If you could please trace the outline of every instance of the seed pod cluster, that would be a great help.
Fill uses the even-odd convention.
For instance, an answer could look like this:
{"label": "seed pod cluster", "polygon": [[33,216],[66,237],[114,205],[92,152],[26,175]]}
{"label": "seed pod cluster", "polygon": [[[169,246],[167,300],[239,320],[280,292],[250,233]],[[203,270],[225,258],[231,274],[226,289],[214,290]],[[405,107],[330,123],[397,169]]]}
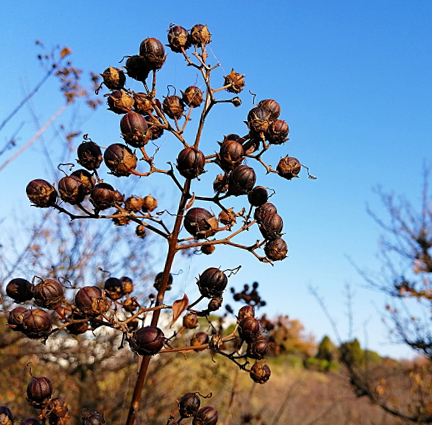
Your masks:
{"label": "seed pod cluster", "polygon": [[200,408],[201,402],[199,393],[187,393],[182,396],[178,402],[178,407],[180,416],[180,420],[191,417],[193,418],[192,425],[216,425],[218,418],[218,413],[216,409],[211,406],[207,406]]}
{"label": "seed pod cluster", "polygon": [[29,309],[22,307],[17,307],[11,311],[8,316],[8,325],[12,330],[21,332],[31,339],[43,339],[48,337],[52,327],[52,320],[50,315],[43,310],[38,308],[34,309]]}

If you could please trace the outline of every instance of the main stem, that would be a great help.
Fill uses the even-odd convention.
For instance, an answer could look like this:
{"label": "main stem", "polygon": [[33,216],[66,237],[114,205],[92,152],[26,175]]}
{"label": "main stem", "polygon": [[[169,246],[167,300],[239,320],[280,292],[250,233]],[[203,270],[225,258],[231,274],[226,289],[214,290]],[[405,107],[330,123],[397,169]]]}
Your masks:
{"label": "main stem", "polygon": [[[191,180],[187,179],[184,185],[181,198],[178,209],[173,231],[169,236],[168,252],[163,273],[161,286],[156,299],[156,306],[163,304],[164,298],[171,269],[175,255],[177,252],[177,243],[185,207],[190,195]],[[147,355],[143,356],[140,368],[135,386],[129,411],[126,423],[126,425],[133,425],[136,421],[136,416],[139,410],[139,406],[142,392],[151,358],[151,356]],[[153,312],[151,323],[152,326],[157,326],[161,310],[157,310]]]}

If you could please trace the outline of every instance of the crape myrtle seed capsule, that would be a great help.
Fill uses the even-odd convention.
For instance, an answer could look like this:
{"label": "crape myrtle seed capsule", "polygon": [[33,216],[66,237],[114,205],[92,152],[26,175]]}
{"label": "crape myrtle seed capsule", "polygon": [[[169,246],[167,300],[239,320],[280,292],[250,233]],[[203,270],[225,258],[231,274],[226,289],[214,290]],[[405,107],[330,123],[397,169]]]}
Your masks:
{"label": "crape myrtle seed capsule", "polygon": [[188,329],[193,329],[197,327],[198,325],[198,318],[197,314],[193,313],[187,313],[183,318],[183,326]]}
{"label": "crape myrtle seed capsule", "polygon": [[105,425],[106,423],[105,419],[103,415],[97,412],[90,412],[82,415],[82,424],[85,425]]}
{"label": "crape myrtle seed capsule", "polygon": [[134,99],[123,90],[117,90],[108,95],[107,94],[107,99],[108,109],[118,114],[124,114],[132,110],[134,103]]}
{"label": "crape myrtle seed capsule", "polygon": [[215,250],[216,249],[214,245],[212,244],[205,244],[201,246],[201,252],[206,255],[211,255]]}
{"label": "crape myrtle seed capsule", "polygon": [[119,200],[118,192],[109,184],[105,183],[98,183],[93,189],[90,195],[90,200],[94,207],[98,210],[103,210],[112,207],[114,207]]}
{"label": "crape myrtle seed capsule", "polygon": [[279,214],[275,213],[273,214],[266,214],[261,221],[260,226],[260,230],[263,236],[267,240],[272,240],[280,238],[283,227],[283,222],[282,218]]}
{"label": "crape myrtle seed capsule", "polygon": [[162,108],[163,108],[163,111],[169,118],[174,119],[174,118],[179,119],[184,113],[184,103],[182,99],[178,96],[174,95],[170,96],[167,96],[164,100]]}
{"label": "crape myrtle seed capsule", "polygon": [[214,407],[210,406],[206,406],[200,409],[199,409],[195,416],[193,420],[192,425],[214,425],[217,423],[218,419],[218,413],[216,409]]}
{"label": "crape myrtle seed capsule", "polygon": [[41,407],[46,405],[51,398],[52,393],[53,389],[51,382],[48,378],[44,377],[33,377],[27,387],[27,399],[32,405],[36,407],[40,406]]}
{"label": "crape myrtle seed capsule", "polygon": [[103,82],[109,90],[119,90],[123,88],[125,83],[126,78],[124,73],[122,69],[114,68],[116,67],[109,66],[101,75],[103,79]]}
{"label": "crape myrtle seed capsule", "polygon": [[250,315],[249,317],[246,317],[240,322],[239,327],[239,333],[242,339],[243,339],[249,342],[256,338],[259,335],[260,329],[259,321]]}
{"label": "crape myrtle seed capsule", "polygon": [[[154,288],[158,291],[159,291],[162,283],[163,273],[164,272],[159,272],[155,277]],[[167,291],[172,289],[173,277],[171,273],[169,275],[166,289]]]}
{"label": "crape myrtle seed capsule", "polygon": [[277,238],[266,243],[265,248],[264,246],[264,251],[268,259],[272,261],[279,261],[285,259],[287,255],[288,249],[286,242],[281,238]]}
{"label": "crape myrtle seed capsule", "polygon": [[134,289],[134,285],[132,279],[126,276],[119,277],[122,284],[122,289],[124,294],[128,295],[132,293]]}
{"label": "crape myrtle seed capsule", "polygon": [[271,144],[275,145],[279,145],[285,143],[288,139],[287,137],[289,133],[289,128],[287,123],[283,120],[274,120],[269,126],[265,134],[266,140]]}
{"label": "crape myrtle seed capsule", "polygon": [[[82,322],[78,323],[73,323],[69,324],[66,328],[70,334],[75,335],[79,335],[85,333],[89,329],[88,322]],[[70,320],[81,320],[85,318],[86,317],[77,313],[73,313],[72,315],[67,318]]]}
{"label": "crape myrtle seed capsule", "polygon": [[71,174],[71,175],[79,178],[84,188],[85,195],[86,195],[90,194],[93,189],[95,185],[95,180],[94,176],[84,169],[80,169],[75,171]]}
{"label": "crape myrtle seed capsule", "polygon": [[0,425],[13,425],[14,421],[13,414],[12,416],[12,411],[6,406],[0,406]]}
{"label": "crape myrtle seed capsule", "polygon": [[246,165],[239,165],[233,169],[230,175],[229,179],[228,194],[238,196],[246,194],[251,191],[256,181],[256,175],[254,169]]}
{"label": "crape myrtle seed capsule", "polygon": [[146,230],[144,225],[138,225],[135,230],[135,234],[139,237],[143,239],[146,237]]}
{"label": "crape myrtle seed capsule", "polygon": [[111,277],[106,280],[105,279],[104,287],[106,295],[112,300],[117,300],[124,296],[123,287],[122,283],[119,278]]}
{"label": "crape myrtle seed capsule", "polygon": [[58,184],[58,188],[61,199],[69,204],[74,205],[81,203],[83,201],[86,194],[86,190],[82,182],[79,177],[71,175],[72,176],[66,176],[61,179]]}
{"label": "crape myrtle seed capsule", "polygon": [[190,31],[190,33],[189,40],[191,44],[196,45],[200,47],[203,47],[211,42],[211,34],[208,29],[207,25],[199,24],[195,24]]}
{"label": "crape myrtle seed capsule", "polygon": [[280,160],[277,167],[277,171],[280,176],[289,180],[297,177],[301,170],[301,164],[297,158],[286,156]]}
{"label": "crape myrtle seed capsule", "polygon": [[9,312],[8,317],[7,325],[14,331],[22,331],[25,318],[30,315],[30,310],[26,308],[22,307],[16,307],[16,308]]}
{"label": "crape myrtle seed capsule", "polygon": [[64,299],[64,295],[65,291],[62,283],[54,279],[46,279],[42,281],[33,287],[33,292],[36,304],[42,307],[50,309],[55,309],[63,303]]}
{"label": "crape myrtle seed capsule", "polygon": [[250,376],[254,382],[261,384],[263,384],[269,380],[271,373],[271,371],[268,365],[262,363],[258,363],[256,362],[252,367],[250,372]]}
{"label": "crape myrtle seed capsule", "polygon": [[227,285],[228,279],[225,273],[218,268],[211,267],[207,269],[200,275],[197,283],[201,294],[205,297],[209,298],[220,297]]}
{"label": "crape myrtle seed capsule", "polygon": [[[237,94],[241,92],[243,89],[245,85],[244,79],[245,75],[244,74],[236,73],[234,69],[232,69],[230,73],[228,75],[224,76],[224,86],[228,86],[226,89],[228,92]],[[241,104],[241,100],[239,98],[240,102],[237,101],[234,105],[235,106],[241,106],[235,104],[237,103]]]}
{"label": "crape myrtle seed capsule", "polygon": [[188,210],[184,218],[184,226],[187,231],[193,236],[197,239],[207,238],[215,234],[217,230],[218,226],[218,222],[216,217],[211,213],[203,208],[195,207]]}
{"label": "crape myrtle seed capsule", "polygon": [[201,104],[203,100],[203,93],[198,87],[194,86],[189,86],[184,92],[180,92],[182,93],[182,99],[185,104],[190,107],[199,107]]}
{"label": "crape myrtle seed capsule", "polygon": [[186,50],[190,47],[191,44],[189,39],[189,35],[188,31],[184,28],[180,26],[175,25],[171,25],[168,31],[168,45],[173,52],[180,53],[182,52],[182,48]]}
{"label": "crape myrtle seed capsule", "polygon": [[41,425],[41,423],[38,419],[34,418],[26,418],[21,421],[19,425]]}
{"label": "crape myrtle seed capsule", "polygon": [[100,147],[95,143],[91,141],[84,141],[78,146],[77,151],[78,158],[77,162],[85,168],[91,171],[93,171],[99,168],[102,161],[102,153]]}
{"label": "crape myrtle seed capsule", "polygon": [[[135,112],[136,112],[143,115],[151,113],[154,109],[151,96],[145,93],[133,93],[134,103],[134,108]],[[160,102],[156,100],[158,99],[154,100],[160,103]],[[161,109],[161,107],[158,108]]]}
{"label": "crape myrtle seed capsule", "polygon": [[78,290],[75,296],[75,304],[81,312],[87,315],[94,316],[104,313],[109,309],[110,305],[110,301],[106,299],[105,295],[102,290],[98,287],[94,286],[87,286]]}
{"label": "crape myrtle seed capsule", "polygon": [[136,212],[138,212],[143,208],[144,204],[144,198],[135,196],[131,196],[125,200],[124,207],[127,211]]}
{"label": "crape myrtle seed capsule", "polygon": [[[198,346],[206,344],[208,344],[209,340],[209,337],[207,333],[203,332],[198,332],[191,338],[190,343],[191,346]],[[194,351],[200,351],[204,349],[205,348],[201,348],[197,349],[194,349]]]}
{"label": "crape myrtle seed capsule", "polygon": [[178,403],[179,413],[182,418],[186,418],[188,417],[195,416],[198,411],[200,407],[200,400],[199,396],[195,393],[187,393],[182,396]]}
{"label": "crape myrtle seed capsule", "polygon": [[280,115],[281,109],[279,103],[272,99],[268,99],[264,100],[261,100],[258,104],[257,106],[261,107],[268,111],[270,113],[271,117],[272,120],[276,120]]}
{"label": "crape myrtle seed capsule", "polygon": [[240,323],[247,317],[255,317],[255,314],[254,307],[250,305],[245,305],[247,306],[244,306],[239,310],[237,318],[237,322]]}
{"label": "crape myrtle seed capsule", "polygon": [[65,417],[68,413],[68,408],[65,402],[62,398],[58,397],[55,397],[50,400],[47,406],[47,410],[49,413],[50,419],[53,419],[53,421],[50,420],[50,423],[53,422],[55,423],[56,418],[60,418]]}
{"label": "crape myrtle seed capsule", "polygon": [[155,326],[146,326],[134,332],[129,342],[132,350],[140,355],[154,355],[158,353],[163,347],[165,340],[162,330]]}
{"label": "crape myrtle seed capsule", "polygon": [[53,185],[42,179],[36,179],[27,184],[26,191],[27,196],[34,206],[41,208],[46,208],[55,205],[57,197],[57,192]]}
{"label": "crape myrtle seed capsule", "polygon": [[147,38],[141,42],[140,49],[140,55],[144,58],[151,70],[156,70],[160,69],[163,65],[166,59],[164,47],[162,43],[158,39],[154,38]]}
{"label": "crape myrtle seed capsule", "polygon": [[213,297],[208,304],[208,310],[212,312],[215,311],[217,311],[222,305],[223,301],[222,297]]}
{"label": "crape myrtle seed capsule", "polygon": [[268,351],[269,346],[268,341],[263,338],[259,338],[259,339],[252,341],[249,345],[248,343],[247,352],[247,356],[250,358],[256,359],[258,360],[263,359],[266,355]]}
{"label": "crape myrtle seed capsule", "polygon": [[[143,57],[139,55],[133,55],[128,58],[125,65],[126,70],[129,77],[134,79],[138,81],[145,82],[151,70],[151,67]],[[120,112],[116,113],[122,113],[123,108],[120,108]],[[130,110],[131,108],[125,111]]]}
{"label": "crape myrtle seed capsule", "polygon": [[134,147],[138,148],[142,147],[146,145],[148,141],[146,135],[148,128],[147,122],[145,118],[140,114],[135,112],[130,111],[123,116],[120,122],[120,126],[123,137],[126,143]]}
{"label": "crape myrtle seed capsule", "polygon": [[241,164],[244,158],[244,150],[242,145],[238,141],[228,139],[223,142],[218,153],[217,158],[218,162],[223,170],[228,171]]}
{"label": "crape myrtle seed capsule", "polygon": [[271,117],[270,113],[265,109],[260,106],[255,107],[248,113],[247,122],[249,129],[256,132],[256,133],[263,132],[267,131],[269,124],[270,126]]}
{"label": "crape myrtle seed capsule", "polygon": [[31,339],[35,339],[46,338],[49,334],[51,330],[52,326],[52,321],[51,317],[48,313],[43,310],[38,308],[34,309],[30,309],[29,314],[24,315],[24,318],[22,326],[22,331],[27,337]]}
{"label": "crape myrtle seed capsule", "polygon": [[125,176],[129,176],[135,169],[137,165],[137,158],[130,148],[128,146],[121,144],[112,144],[105,150],[104,157],[104,161],[107,166],[111,171],[114,176],[118,177]]}
{"label": "crape myrtle seed capsule", "polygon": [[228,177],[227,175],[219,174],[216,178],[213,183],[213,188],[215,192],[223,193],[227,192],[228,188]]}
{"label": "crape myrtle seed capsule", "polygon": [[248,199],[249,203],[253,206],[258,207],[266,203],[268,199],[268,192],[266,188],[262,186],[255,186],[248,194]]}
{"label": "crape myrtle seed capsule", "polygon": [[177,158],[177,168],[179,172],[183,177],[191,179],[198,177],[200,174],[204,173],[205,157],[203,153],[199,150],[191,147],[187,147],[180,152]]}
{"label": "crape myrtle seed capsule", "polygon": [[15,278],[10,281],[6,287],[6,292],[8,296],[18,303],[27,301],[33,299],[32,284],[25,279],[21,278]]}
{"label": "crape myrtle seed capsule", "polygon": [[255,210],[254,214],[254,218],[259,224],[268,214],[272,214],[277,213],[277,209],[275,205],[269,202],[266,202]]}
{"label": "crape myrtle seed capsule", "polygon": [[157,208],[158,203],[156,198],[155,198],[151,195],[147,195],[143,200],[143,205],[142,210],[144,213],[151,212]]}

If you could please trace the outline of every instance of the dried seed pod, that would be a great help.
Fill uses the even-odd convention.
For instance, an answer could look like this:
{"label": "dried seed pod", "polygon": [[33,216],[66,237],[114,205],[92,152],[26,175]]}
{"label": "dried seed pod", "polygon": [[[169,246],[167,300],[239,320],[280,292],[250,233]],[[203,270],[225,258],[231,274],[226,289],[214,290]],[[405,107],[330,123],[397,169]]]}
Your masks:
{"label": "dried seed pod", "polygon": [[124,226],[128,225],[131,221],[131,219],[127,213],[125,213],[121,210],[116,210],[113,214],[117,216],[112,218],[113,223],[117,226]]}
{"label": "dried seed pod", "polygon": [[117,278],[111,277],[106,280],[105,279],[104,287],[106,295],[112,300],[117,300],[124,296],[123,287],[122,282]]}
{"label": "dried seed pod", "polygon": [[250,371],[250,376],[254,382],[261,384],[263,384],[269,380],[271,373],[271,371],[268,365],[261,363],[256,362],[252,367]]}
{"label": "dried seed pod", "polygon": [[263,236],[267,240],[272,240],[280,238],[283,227],[283,221],[281,216],[276,213],[272,214],[266,214],[261,221],[260,226],[260,230]]}
{"label": "dried seed pod", "polygon": [[228,176],[227,174],[223,175],[224,174],[218,174],[216,178],[213,183],[213,188],[215,192],[224,193],[228,190]]}
{"label": "dried seed pod", "polygon": [[149,212],[151,212],[157,208],[158,203],[156,198],[155,198],[151,195],[147,195],[143,200],[143,204],[142,211],[146,213]]}
{"label": "dried seed pod", "polygon": [[132,110],[134,103],[134,99],[123,90],[117,90],[106,96],[107,98],[108,109],[118,114],[124,114]]}
{"label": "dried seed pod", "polygon": [[254,341],[252,341],[249,345],[248,343],[247,352],[247,356],[254,359],[259,360],[263,359],[266,355],[268,351],[269,347],[268,341],[263,338],[260,338]]}
{"label": "dried seed pod", "polygon": [[99,315],[106,312],[109,308],[111,303],[105,296],[103,292],[99,287],[93,286],[87,286],[78,290],[75,296],[75,304],[82,313],[86,315],[95,316]]}
{"label": "dried seed pod", "polygon": [[255,209],[254,218],[260,224],[266,215],[271,214],[277,213],[277,209],[275,205],[269,202],[267,202]]}
{"label": "dried seed pod", "polygon": [[187,231],[193,236],[197,239],[207,238],[215,234],[217,230],[218,226],[218,222],[216,218],[208,211],[202,208],[197,207],[188,210],[184,218],[184,226]]}
{"label": "dried seed pod", "polygon": [[187,393],[181,397],[178,403],[179,413],[182,418],[192,417],[196,415],[200,407],[200,399],[197,393]]}
{"label": "dried seed pod", "polygon": [[268,199],[268,192],[266,188],[262,186],[255,186],[248,194],[248,199],[249,203],[253,206],[258,207],[266,203]]}
{"label": "dried seed pod", "polygon": [[128,295],[132,293],[134,289],[134,285],[132,279],[126,276],[122,276],[120,279],[122,286],[123,293],[126,295]]}
{"label": "dried seed pod", "polygon": [[144,199],[141,197],[134,196],[130,196],[130,197],[126,199],[124,203],[124,207],[127,211],[136,212],[140,211],[143,207],[144,203]]}
{"label": "dried seed pod", "polygon": [[[224,86],[227,86],[226,91],[237,94],[241,92],[243,89],[245,85],[244,79],[245,75],[244,74],[236,73],[234,69],[232,69],[230,73],[226,76],[224,76]],[[240,103],[241,105],[241,100]]]}
{"label": "dried seed pod", "polygon": [[251,316],[246,316],[239,324],[239,334],[243,340],[250,342],[257,338],[258,337],[260,332],[260,328],[259,321],[255,318]]}
{"label": "dried seed pod", "polygon": [[210,406],[206,406],[200,409],[199,409],[195,416],[193,420],[192,425],[214,425],[217,423],[218,419],[218,413],[216,409],[214,407]]}
{"label": "dried seed pod", "polygon": [[267,99],[265,100],[261,100],[258,104],[257,106],[261,107],[268,111],[271,115],[271,120],[275,120],[280,116],[281,108],[279,104],[279,103],[272,99]]}
{"label": "dried seed pod", "polygon": [[228,171],[241,164],[245,156],[244,151],[242,144],[234,140],[227,139],[222,143],[218,154],[217,155],[217,160],[219,164],[223,170]]}
{"label": "dried seed pod", "polygon": [[124,310],[128,312],[133,313],[139,308],[139,305],[136,299],[136,297],[132,297],[130,298],[126,298],[126,300],[121,303],[122,306]]}
{"label": "dried seed pod", "polygon": [[141,238],[144,239],[146,236],[146,230],[144,225],[138,225],[135,230],[136,235]]}
{"label": "dried seed pod", "polygon": [[13,425],[14,421],[14,419],[11,410],[6,406],[0,406],[0,425]]}
{"label": "dried seed pod", "polygon": [[[89,328],[88,323],[86,320],[85,322],[73,323],[70,324],[66,327],[69,333],[73,335],[77,335],[85,333]],[[86,319],[84,318],[86,317],[77,313],[73,313],[72,315],[68,317],[69,320],[73,320],[73,321]]]}
{"label": "dried seed pod", "polygon": [[24,321],[30,314],[30,310],[26,308],[22,307],[16,307],[16,308],[9,312],[7,324],[13,331],[22,331],[23,329],[23,325]]}
{"label": "dried seed pod", "polygon": [[240,323],[246,318],[249,317],[255,317],[255,314],[254,307],[250,305],[245,305],[247,306],[244,306],[239,310],[237,318],[237,322]]}
{"label": "dried seed pod", "polygon": [[190,86],[184,91],[186,92],[181,92],[182,94],[182,99],[185,104],[190,107],[199,107],[201,104],[203,100],[203,93],[198,87],[194,86]]}
{"label": "dried seed pod", "polygon": [[41,423],[38,419],[34,418],[26,418],[21,421],[19,425],[41,425]]}
{"label": "dried seed pod", "polygon": [[184,103],[182,99],[178,96],[174,95],[170,96],[167,96],[164,100],[162,108],[166,115],[172,119],[179,119],[184,113]]}
{"label": "dried seed pod", "polygon": [[[141,93],[133,93],[134,102],[134,108],[137,113],[145,115],[151,113],[154,109],[151,95],[144,93],[139,92]],[[160,102],[155,99],[155,101]]]}
{"label": "dried seed pod", "polygon": [[252,189],[255,184],[256,180],[256,175],[254,169],[246,165],[239,165],[233,169],[229,177],[229,181],[228,194],[238,196],[248,193]]}
{"label": "dried seed pod", "polygon": [[175,25],[171,25],[168,31],[168,45],[173,52],[181,53],[182,49],[187,50],[191,44],[189,40],[189,35],[188,31],[184,28],[180,26]]}
{"label": "dried seed pod", "polygon": [[270,124],[271,120],[271,114],[265,109],[260,106],[255,107],[248,113],[247,122],[249,129],[258,133],[262,132],[266,132]]}
{"label": "dried seed pod", "polygon": [[68,415],[68,408],[65,402],[62,398],[58,397],[55,397],[50,400],[47,406],[47,411],[49,412],[50,420],[52,415],[54,420],[54,423],[56,418],[62,418]]}
{"label": "dried seed pod", "polygon": [[98,210],[104,210],[111,207],[115,206],[117,202],[121,201],[118,192],[110,185],[106,183],[100,183],[95,186],[90,195],[90,200],[94,207]]}
{"label": "dried seed pod", "polygon": [[51,382],[48,378],[44,377],[33,377],[29,383],[27,387],[27,399],[30,404],[35,407],[38,408],[46,406],[51,397],[53,389]]}
{"label": "dried seed pod", "polygon": [[211,34],[208,29],[207,25],[197,24],[192,27],[190,31],[190,33],[189,40],[191,44],[196,45],[203,48],[204,47],[211,42]]}
{"label": "dried seed pod", "polygon": [[164,125],[163,121],[160,117],[156,120],[148,116],[146,116],[146,121],[148,118],[149,122],[148,120],[149,129],[147,134],[150,140],[155,140],[159,138],[163,135],[164,131]]}
{"label": "dried seed pod", "polygon": [[97,412],[90,412],[82,415],[82,424],[85,425],[105,425],[106,423],[105,419],[103,415]]}
{"label": "dried seed pod", "polygon": [[222,224],[227,225],[233,226],[236,222],[236,215],[233,210],[233,208],[229,208],[231,209],[221,211],[218,216],[218,219]]}
{"label": "dried seed pod", "polygon": [[156,70],[160,69],[163,65],[166,59],[165,52],[163,45],[158,39],[154,38],[147,38],[141,42],[140,49],[140,55],[144,58],[151,70]]}
{"label": "dried seed pod", "polygon": [[32,287],[31,283],[25,279],[21,278],[15,278],[10,281],[6,287],[6,292],[8,296],[18,303],[24,302],[33,299]]}
{"label": "dried seed pod", "polygon": [[137,163],[137,158],[130,148],[128,146],[121,144],[112,144],[105,150],[104,157],[104,161],[107,166],[116,177],[129,176],[131,172],[135,170]]}
{"label": "dried seed pod", "polygon": [[83,201],[86,194],[86,190],[80,179],[77,177],[72,175],[63,177],[59,182],[58,187],[59,193],[62,200],[72,205],[80,204]]}
{"label": "dried seed pod", "polygon": [[133,55],[128,58],[126,62],[125,67],[127,71],[128,76],[136,80],[141,82],[145,82],[151,70],[150,66],[144,58],[143,56],[137,55]]}
{"label": "dried seed pod", "polygon": [[[162,283],[163,273],[164,272],[159,272],[155,277],[154,288],[158,291],[159,291]],[[166,289],[168,291],[172,289],[173,277],[171,273],[169,275],[167,284]]]}
{"label": "dried seed pod", "polygon": [[183,318],[183,326],[188,329],[193,329],[197,327],[198,325],[198,318],[197,314],[193,313],[187,313]]}
{"label": "dried seed pod", "polygon": [[103,84],[110,90],[119,90],[123,88],[125,83],[126,78],[124,73],[122,69],[117,68],[109,66],[101,75],[103,79]]}
{"label": "dried seed pod", "polygon": [[276,238],[278,239],[271,240],[267,242],[264,248],[264,251],[268,259],[272,260],[273,261],[277,261],[285,259],[287,255],[288,249],[286,242],[281,238]]}
{"label": "dried seed pod", "polygon": [[211,267],[205,270],[199,277],[197,282],[201,295],[208,298],[221,297],[223,292],[227,285],[228,279],[225,273],[218,268]]}
{"label": "dried seed pod", "polygon": [[208,307],[207,307],[210,312],[217,311],[222,306],[223,302],[223,298],[221,297],[213,297],[208,304]]}
{"label": "dried seed pod", "polygon": [[36,304],[42,307],[50,309],[55,309],[61,305],[64,301],[64,287],[62,283],[54,279],[44,279],[33,288],[33,292]]}
{"label": "dried seed pod", "polygon": [[139,148],[144,146],[147,144],[148,140],[146,136],[148,128],[147,122],[143,116],[138,113],[129,111],[128,113],[123,116],[120,122],[120,126],[123,138],[124,138],[125,142],[134,147]]}
{"label": "dried seed pod", "polygon": [[271,144],[275,145],[279,145],[285,143],[288,139],[287,137],[289,133],[289,128],[287,123],[283,120],[278,119],[272,122],[269,126],[265,134],[265,138]]}
{"label": "dried seed pod", "polygon": [[277,167],[277,171],[280,176],[289,180],[293,178],[297,178],[301,170],[301,164],[297,158],[293,157],[286,156],[280,160]]}
{"label": "dried seed pod", "polygon": [[[206,344],[208,344],[209,340],[209,336],[204,332],[198,332],[192,337],[190,341],[190,345],[195,347],[198,346]],[[200,348],[198,349],[194,349],[194,351],[200,351],[206,348]]]}
{"label": "dried seed pod", "polygon": [[57,193],[53,185],[42,179],[35,179],[28,184],[26,188],[26,192],[27,196],[34,206],[41,208],[46,208],[55,205],[57,197]]}
{"label": "dried seed pod", "polygon": [[95,185],[95,179],[93,175],[88,172],[89,171],[82,169],[80,169],[75,171],[70,175],[79,178],[83,186],[85,194],[86,195],[90,194],[93,189]]}
{"label": "dried seed pod", "polygon": [[186,178],[192,179],[197,177],[204,172],[205,158],[204,154],[199,150],[192,147],[188,147],[179,152],[177,159],[177,168],[181,175]]}
{"label": "dried seed pod", "polygon": [[93,171],[99,168],[102,161],[102,153],[100,147],[95,143],[91,141],[84,141],[78,146],[77,150],[78,158],[77,162],[85,168],[91,171]]}
{"label": "dried seed pod", "polygon": [[49,334],[51,330],[52,324],[52,320],[49,314],[43,310],[37,308],[29,310],[29,314],[25,314],[24,317],[22,327],[22,331],[28,338],[33,339],[46,338]]}
{"label": "dried seed pod", "polygon": [[163,347],[165,340],[162,330],[155,326],[146,326],[134,332],[129,342],[132,350],[136,353],[140,355],[154,355],[158,353]]}
{"label": "dried seed pod", "polygon": [[206,255],[211,255],[215,250],[215,246],[212,244],[205,244],[201,246],[201,252]]}

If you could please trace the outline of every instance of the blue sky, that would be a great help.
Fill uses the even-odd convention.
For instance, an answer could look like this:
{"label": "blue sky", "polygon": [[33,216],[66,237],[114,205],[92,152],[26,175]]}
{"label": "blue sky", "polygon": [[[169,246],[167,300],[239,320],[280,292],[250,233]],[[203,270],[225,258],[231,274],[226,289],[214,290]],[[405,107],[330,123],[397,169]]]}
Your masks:
{"label": "blue sky", "polygon": [[[136,54],[143,38],[156,37],[165,42],[169,23],[191,28],[196,23],[207,23],[214,39],[210,46],[222,69],[214,74],[220,78],[233,68],[246,75],[246,89],[257,94],[257,99],[274,98],[282,105],[281,117],[290,125],[290,141],[268,153],[268,163],[275,165],[281,156],[288,154],[298,157],[318,179],[308,180],[303,170],[299,180],[288,182],[275,176],[259,175],[258,183],[276,189],[274,201],[284,219],[289,258],[273,267],[255,262],[253,258],[226,248],[217,250],[212,257],[199,256],[176,267],[191,271],[179,276],[179,287],[187,292],[195,290],[194,275],[210,266],[234,267],[242,262],[245,266],[231,281],[237,288],[258,279],[264,297],[268,302],[267,314],[288,314],[293,318],[299,318],[319,340],[325,333],[333,337],[331,327],[308,289],[311,284],[323,295],[343,337],[348,333],[344,284],[349,281],[355,292],[353,303],[355,331],[363,343],[383,354],[408,356],[406,348],[389,345],[387,332],[380,322],[386,298],[363,287],[363,282],[346,257],[351,257],[360,267],[377,268],[376,254],[379,229],[366,212],[366,202],[379,213],[380,205],[372,190],[379,184],[415,202],[419,201],[424,161],[431,161],[432,71],[432,4],[428,1],[343,1],[209,2],[92,2],[77,0],[72,3],[23,1],[3,4],[0,27],[3,38],[0,48],[3,84],[0,117],[4,117],[22,97],[42,76],[35,57],[38,52],[33,42],[39,38],[48,48],[55,45],[68,46],[74,51],[71,59],[75,66],[100,73],[109,65],[115,66],[124,55]],[[6,193],[13,197],[13,207],[24,211],[29,208],[24,189],[32,178],[48,178],[42,146],[37,143],[1,173],[1,180],[8,183]],[[246,91],[242,94],[243,106],[237,109],[222,104],[209,121],[202,148],[211,150],[215,142],[230,132],[247,133],[243,122],[253,101]],[[91,115],[83,107],[79,113],[82,130],[103,146],[119,141],[118,117],[102,109]],[[195,82],[196,72],[185,68],[179,55],[169,52],[167,62],[159,76],[159,96],[166,95],[167,83],[182,89]],[[34,99],[35,112],[43,124],[63,102],[53,80]],[[36,131],[27,109],[0,133],[2,145],[21,123],[20,143],[25,143]],[[176,193],[162,181],[153,178],[143,183],[146,190],[170,198]],[[53,153],[58,149],[55,136],[47,134],[44,144]]]}

